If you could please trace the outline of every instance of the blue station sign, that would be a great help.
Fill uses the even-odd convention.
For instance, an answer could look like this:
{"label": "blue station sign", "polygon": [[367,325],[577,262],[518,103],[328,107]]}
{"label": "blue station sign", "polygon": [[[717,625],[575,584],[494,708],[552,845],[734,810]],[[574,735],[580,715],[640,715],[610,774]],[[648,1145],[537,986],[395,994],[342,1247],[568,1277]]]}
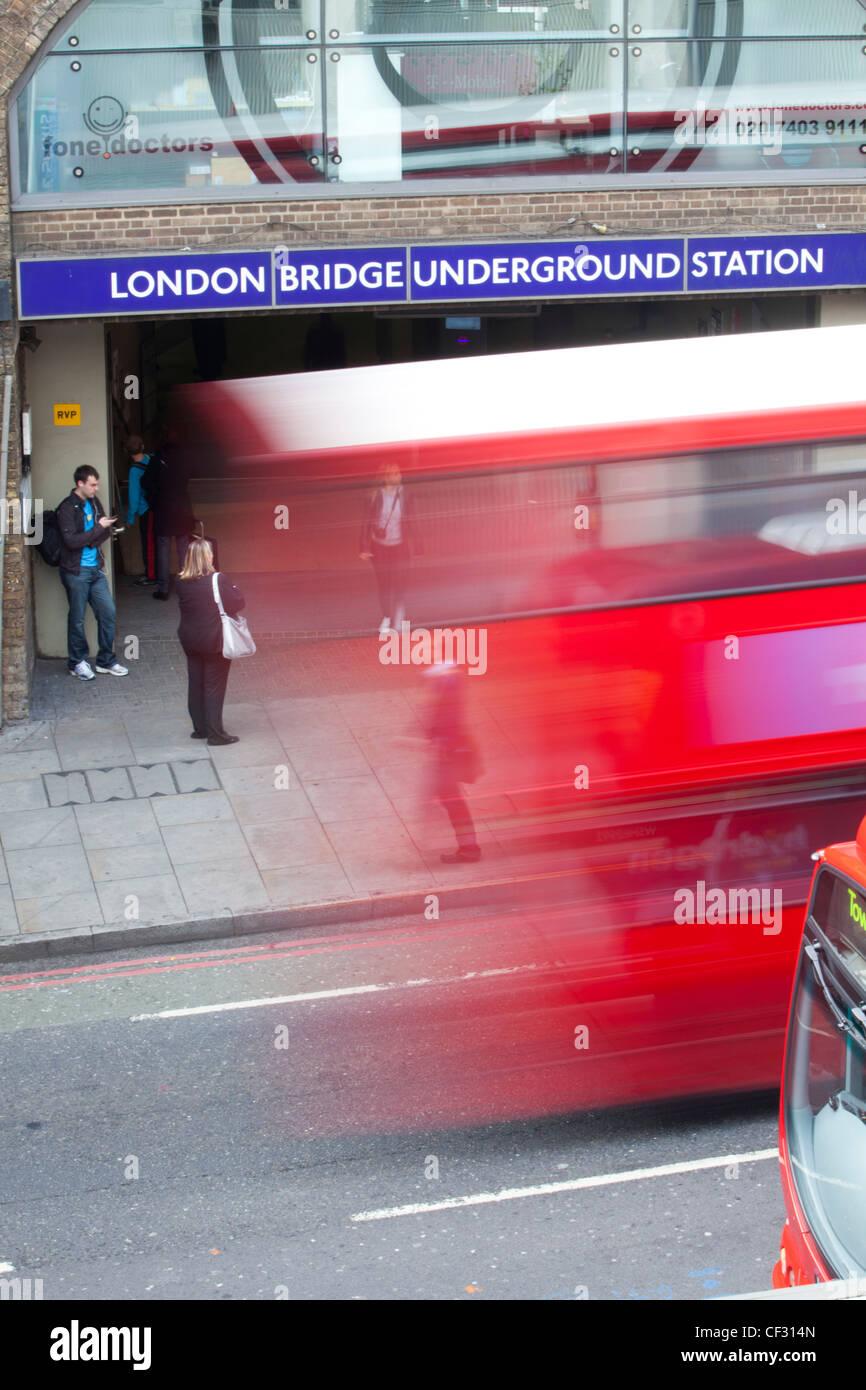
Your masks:
{"label": "blue station sign", "polygon": [[816,290],[866,285],[866,233],[742,236],[499,243],[306,250],[282,247],[260,252],[193,253],[58,260],[20,259],[18,263],[19,316],[22,320],[247,310],[254,309],[442,303],[621,296]]}

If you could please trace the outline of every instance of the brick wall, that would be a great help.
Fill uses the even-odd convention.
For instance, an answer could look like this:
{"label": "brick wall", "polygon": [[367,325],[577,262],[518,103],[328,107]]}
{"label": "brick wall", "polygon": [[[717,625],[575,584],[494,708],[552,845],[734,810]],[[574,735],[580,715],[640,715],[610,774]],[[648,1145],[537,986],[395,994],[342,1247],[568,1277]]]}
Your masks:
{"label": "brick wall", "polygon": [[[13,277],[12,222],[10,212],[10,190],[6,163],[7,139],[7,94],[53,27],[72,6],[72,0],[0,0],[0,277]],[[34,654],[32,607],[32,552],[19,536],[6,536],[2,584],[3,618],[2,655],[2,723],[28,717],[30,681]],[[17,499],[21,476],[20,403],[24,395],[22,352],[17,351],[18,327],[16,323],[0,325],[0,409],[3,397],[3,379],[8,371],[14,375],[8,466],[7,498]]]}
{"label": "brick wall", "polygon": [[503,193],[408,197],[209,204],[128,209],[108,208],[18,213],[13,216],[14,252],[19,255],[91,255],[95,243],[104,251],[174,250],[183,247],[263,247],[275,244],[319,245],[478,239],[592,239],[591,223],[607,226],[609,235],[712,234],[774,232],[814,232],[818,223],[828,231],[860,230],[866,227],[866,187],[846,185],[837,187],[703,188],[592,192]]}

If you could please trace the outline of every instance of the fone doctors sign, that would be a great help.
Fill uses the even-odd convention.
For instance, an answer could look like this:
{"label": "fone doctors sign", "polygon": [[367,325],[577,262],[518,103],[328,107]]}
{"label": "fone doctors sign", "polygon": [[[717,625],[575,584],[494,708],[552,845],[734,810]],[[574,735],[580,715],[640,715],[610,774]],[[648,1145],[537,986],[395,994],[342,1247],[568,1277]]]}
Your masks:
{"label": "fone doctors sign", "polygon": [[283,247],[261,252],[192,253],[71,260],[22,260],[18,261],[19,319],[79,317],[155,316],[159,314],[267,309],[548,299],[830,289],[866,285],[866,234],[853,234],[596,240],[303,250]]}

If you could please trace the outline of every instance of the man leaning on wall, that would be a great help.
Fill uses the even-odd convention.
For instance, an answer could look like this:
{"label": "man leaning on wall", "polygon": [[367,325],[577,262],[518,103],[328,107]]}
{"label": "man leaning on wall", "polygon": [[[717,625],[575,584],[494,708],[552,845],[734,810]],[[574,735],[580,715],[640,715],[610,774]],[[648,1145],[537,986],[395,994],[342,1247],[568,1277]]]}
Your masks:
{"label": "man leaning on wall", "polygon": [[[69,607],[67,638],[69,673],[84,681],[95,679],[95,673],[127,676],[129,670],[119,663],[113,650],[116,614],[115,605],[105,575],[102,545],[117,517],[106,517],[98,495],[99,475],[95,468],[84,464],[74,471],[74,487],[57,509],[57,521],[61,536],[60,577],[66,591]],[[94,670],[91,665],[84,621],[88,602],[96,616],[98,635],[98,651]]]}

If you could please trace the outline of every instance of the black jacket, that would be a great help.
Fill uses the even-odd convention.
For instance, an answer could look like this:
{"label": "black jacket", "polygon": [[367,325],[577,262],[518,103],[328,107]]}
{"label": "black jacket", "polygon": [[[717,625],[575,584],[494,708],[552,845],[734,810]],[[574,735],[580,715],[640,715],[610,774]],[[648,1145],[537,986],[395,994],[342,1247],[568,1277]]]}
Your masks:
{"label": "black jacket", "polygon": [[108,534],[108,530],[98,524],[98,517],[106,515],[98,497],[90,499],[96,513],[97,523],[90,530],[85,530],[84,502],[73,489],[55,510],[61,537],[60,570],[78,574],[81,564],[81,554],[84,548],[96,545],[98,553],[98,566],[102,571],[105,567],[101,546]]}
{"label": "black jacket", "polygon": [[174,536],[192,533],[195,523],[188,487],[194,460],[184,451],[176,447],[167,448],[162,453],[156,452],[150,460],[142,476],[141,485],[149,505],[154,515],[154,529],[157,536]]}
{"label": "black jacket", "polygon": [[[178,636],[184,651],[199,654],[222,654],[222,627],[219,611],[213,595],[212,575],[189,580],[178,579],[176,586],[180,609],[180,621]],[[219,589],[224,609],[230,616],[236,616],[245,605],[243,594],[224,573],[219,574]]]}
{"label": "black jacket", "polygon": [[[418,527],[415,520],[414,501],[410,489],[401,483],[400,488],[402,544],[407,546],[409,555],[420,554]],[[374,533],[380,514],[384,489],[380,488],[365,499],[365,509],[360,538],[360,553],[371,553],[375,539]],[[386,497],[384,510],[386,520],[389,515],[393,493]]]}

